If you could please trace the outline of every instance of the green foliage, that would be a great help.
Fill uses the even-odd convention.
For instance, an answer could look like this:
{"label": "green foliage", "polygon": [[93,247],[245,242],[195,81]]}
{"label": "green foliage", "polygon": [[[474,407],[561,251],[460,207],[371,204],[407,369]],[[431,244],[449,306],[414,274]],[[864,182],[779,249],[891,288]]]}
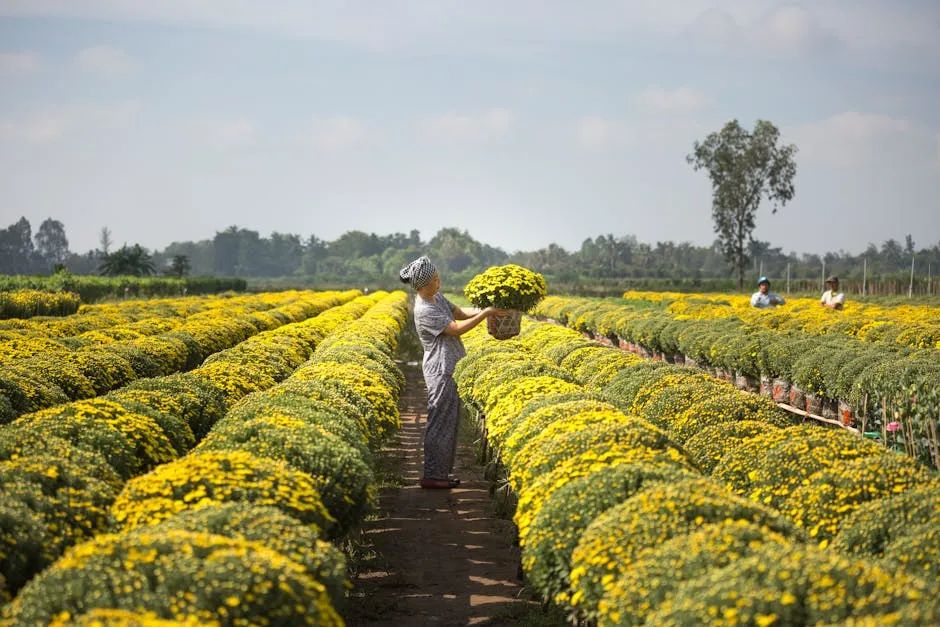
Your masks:
{"label": "green foliage", "polygon": [[221,451],[242,450],[258,456],[287,462],[290,466],[311,476],[330,515],[337,521],[332,532],[334,537],[344,537],[352,526],[362,520],[370,503],[369,489],[374,480],[372,471],[359,451],[340,437],[331,433],[323,426],[311,425],[297,419],[273,418],[268,416],[241,423],[229,422],[212,431],[200,445],[197,451]]}
{"label": "green foliage", "polygon": [[177,296],[184,292],[189,295],[204,294],[213,294],[231,291],[245,291],[246,283],[244,279],[205,276],[180,279],[165,277],[101,277],[63,273],[48,276],[0,275],[0,293],[17,289],[33,289],[51,292],[67,291],[78,294],[83,302],[93,302],[107,298]]}
{"label": "green foliage", "polygon": [[715,231],[726,259],[737,269],[739,289],[743,288],[745,267],[750,260],[747,244],[751,243],[757,210],[763,198],[770,202],[774,213],[794,197],[793,179],[796,173],[795,153],[797,149],[794,145],[778,145],[779,131],[770,121],[758,120],[753,131],[749,133],[740,126],[737,120],[731,120],[718,132],[712,133],[702,142],[696,141],[687,160],[697,170],[706,169],[712,182]]}
{"label": "green foliage", "polygon": [[657,481],[676,481],[693,476],[691,472],[679,466],[662,464],[632,463],[605,468],[570,482],[549,496],[535,516],[526,538],[522,562],[527,575],[527,581],[543,598],[551,599],[568,588],[571,565],[570,558],[585,528],[598,516],[610,508],[624,501],[640,490],[645,483]]}
{"label": "green foliage", "polygon": [[887,615],[916,605],[923,618],[925,613],[933,619],[903,624],[935,624],[940,617],[927,587],[923,582],[909,576],[892,573],[862,560],[852,559],[798,545],[782,546],[776,543],[767,543],[754,554],[680,585],[674,597],[645,618],[652,624],[686,625],[711,623],[718,616],[738,624],[840,624],[853,619],[874,618],[874,624],[894,622]]}
{"label": "green foliage", "polygon": [[236,540],[244,540],[258,543],[301,565],[309,576],[325,585],[335,607],[344,601],[346,582],[346,572],[345,559],[341,551],[331,544],[320,539],[316,531],[275,508],[241,503],[203,507],[195,510],[182,512],[148,529],[153,533],[174,530],[212,534]]}
{"label": "green foliage", "polygon": [[325,587],[307,574],[303,566],[259,543],[203,533],[143,529],[136,533],[99,536],[92,541],[72,548],[61,560],[31,581],[6,610],[14,624],[45,624],[62,615],[79,616],[92,608],[111,608],[153,612],[163,618],[172,619],[178,615],[195,617],[205,623],[224,618],[234,624],[254,622],[261,617],[269,624],[316,625],[340,625],[341,621],[331,604]]}
{"label": "green foliage", "polygon": [[691,582],[754,554],[763,547],[786,548],[792,544],[787,538],[766,528],[744,520],[709,523],[691,533],[676,536],[658,546],[653,546],[639,554],[637,559],[599,602],[600,625],[642,625],[649,614],[666,602],[687,582]]}

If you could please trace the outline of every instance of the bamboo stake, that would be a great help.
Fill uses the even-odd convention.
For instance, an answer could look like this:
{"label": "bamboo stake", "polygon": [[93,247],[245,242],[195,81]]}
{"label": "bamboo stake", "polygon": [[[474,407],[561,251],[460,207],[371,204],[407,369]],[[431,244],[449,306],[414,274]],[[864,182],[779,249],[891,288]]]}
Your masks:
{"label": "bamboo stake", "polygon": [[887,432],[886,427],[888,420],[888,415],[887,411],[886,400],[882,397],[882,408],[883,412],[882,425],[882,436],[884,444],[887,448]]}
{"label": "bamboo stake", "polygon": [[787,265],[786,284],[786,291],[789,295],[790,291],[790,264],[788,261]]}

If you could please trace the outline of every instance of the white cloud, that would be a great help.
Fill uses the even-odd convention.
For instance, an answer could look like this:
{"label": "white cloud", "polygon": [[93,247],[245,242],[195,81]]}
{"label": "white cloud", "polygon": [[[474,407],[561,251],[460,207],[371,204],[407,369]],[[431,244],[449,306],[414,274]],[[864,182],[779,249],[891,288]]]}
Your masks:
{"label": "white cloud", "polygon": [[122,50],[108,46],[101,45],[83,49],[78,52],[75,58],[76,64],[84,71],[109,78],[129,73],[135,69],[136,63],[132,57]]}
{"label": "white cloud", "polygon": [[697,90],[687,87],[680,87],[670,90],[657,85],[646,88],[636,96],[636,102],[645,109],[656,112],[687,112],[702,109],[710,104],[710,99]]}
{"label": "white cloud", "polygon": [[38,54],[31,52],[10,52],[6,53],[0,53],[0,76],[19,76],[31,74],[39,70],[41,66],[41,61]]}
{"label": "white cloud", "polygon": [[757,44],[774,53],[800,56],[831,49],[836,43],[836,37],[832,32],[822,27],[814,15],[807,9],[798,5],[781,5],[772,10],[755,27],[751,34]]}
{"label": "white cloud", "polygon": [[366,126],[355,118],[344,116],[338,116],[329,118],[315,118],[311,124],[311,135],[314,145],[318,148],[325,151],[332,151],[355,147],[360,145],[366,141],[368,134]]}
{"label": "white cloud", "polygon": [[716,8],[710,8],[699,14],[685,30],[685,35],[694,43],[706,49],[732,52],[738,54],[757,54],[790,57],[801,57],[825,52],[833,49],[840,43],[835,31],[823,26],[812,11],[802,6],[794,4],[776,4],[759,16],[748,17],[738,14],[742,19],[737,19],[729,12]]}
{"label": "white cloud", "polygon": [[49,143],[69,134],[91,131],[114,130],[123,130],[133,125],[140,110],[140,104],[137,100],[108,104],[82,105],[67,106],[38,110],[16,119],[0,119],[0,140],[38,144]]}
{"label": "white cloud", "polygon": [[917,141],[910,122],[885,115],[847,111],[814,123],[807,124],[794,129],[794,141],[800,150],[799,157],[812,163],[840,168],[850,168],[865,165],[889,155],[917,150]]}
{"label": "white cloud", "polygon": [[620,121],[598,116],[586,116],[579,119],[575,124],[575,137],[579,146],[586,149],[597,150],[608,148],[620,144],[627,139],[628,131],[625,125]]}
{"label": "white cloud", "polygon": [[251,121],[243,117],[218,117],[198,121],[193,125],[198,132],[207,138],[211,142],[223,146],[230,146],[248,143],[254,139],[256,130]]}
{"label": "white cloud", "polygon": [[501,108],[494,108],[478,114],[466,114],[450,113],[425,120],[422,124],[427,135],[433,139],[446,141],[467,142],[483,142],[497,139],[506,135],[510,129],[515,119],[514,114],[509,110]]}
{"label": "white cloud", "polygon": [[709,8],[698,16],[686,29],[686,33],[694,43],[707,48],[722,49],[729,49],[736,45],[740,37],[740,28],[734,17],[724,10],[716,8]]}

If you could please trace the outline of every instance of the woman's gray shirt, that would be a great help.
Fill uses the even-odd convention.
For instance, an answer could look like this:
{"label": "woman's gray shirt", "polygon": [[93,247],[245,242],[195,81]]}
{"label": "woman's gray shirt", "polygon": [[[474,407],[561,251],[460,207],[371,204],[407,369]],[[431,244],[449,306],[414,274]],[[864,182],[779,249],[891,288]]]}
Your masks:
{"label": "woman's gray shirt", "polygon": [[418,294],[415,299],[414,316],[416,329],[424,351],[423,370],[426,375],[452,375],[458,360],[465,356],[466,351],[459,337],[446,335],[443,331],[454,319],[452,311],[454,306],[439,292],[430,301],[426,301]]}

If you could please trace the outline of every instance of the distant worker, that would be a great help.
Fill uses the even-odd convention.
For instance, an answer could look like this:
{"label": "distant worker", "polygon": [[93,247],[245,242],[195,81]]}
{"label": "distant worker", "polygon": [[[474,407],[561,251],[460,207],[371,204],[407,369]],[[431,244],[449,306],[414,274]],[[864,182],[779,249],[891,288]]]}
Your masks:
{"label": "distant worker", "polygon": [[837,276],[831,276],[825,280],[825,284],[828,288],[822,295],[820,302],[822,306],[833,309],[842,309],[845,302],[845,297],[844,293],[839,292],[839,280]]}
{"label": "distant worker", "polygon": [[752,307],[761,308],[771,308],[785,303],[784,299],[778,295],[769,291],[770,287],[770,281],[763,275],[759,280],[758,285],[759,291],[753,294],[750,302]]}

